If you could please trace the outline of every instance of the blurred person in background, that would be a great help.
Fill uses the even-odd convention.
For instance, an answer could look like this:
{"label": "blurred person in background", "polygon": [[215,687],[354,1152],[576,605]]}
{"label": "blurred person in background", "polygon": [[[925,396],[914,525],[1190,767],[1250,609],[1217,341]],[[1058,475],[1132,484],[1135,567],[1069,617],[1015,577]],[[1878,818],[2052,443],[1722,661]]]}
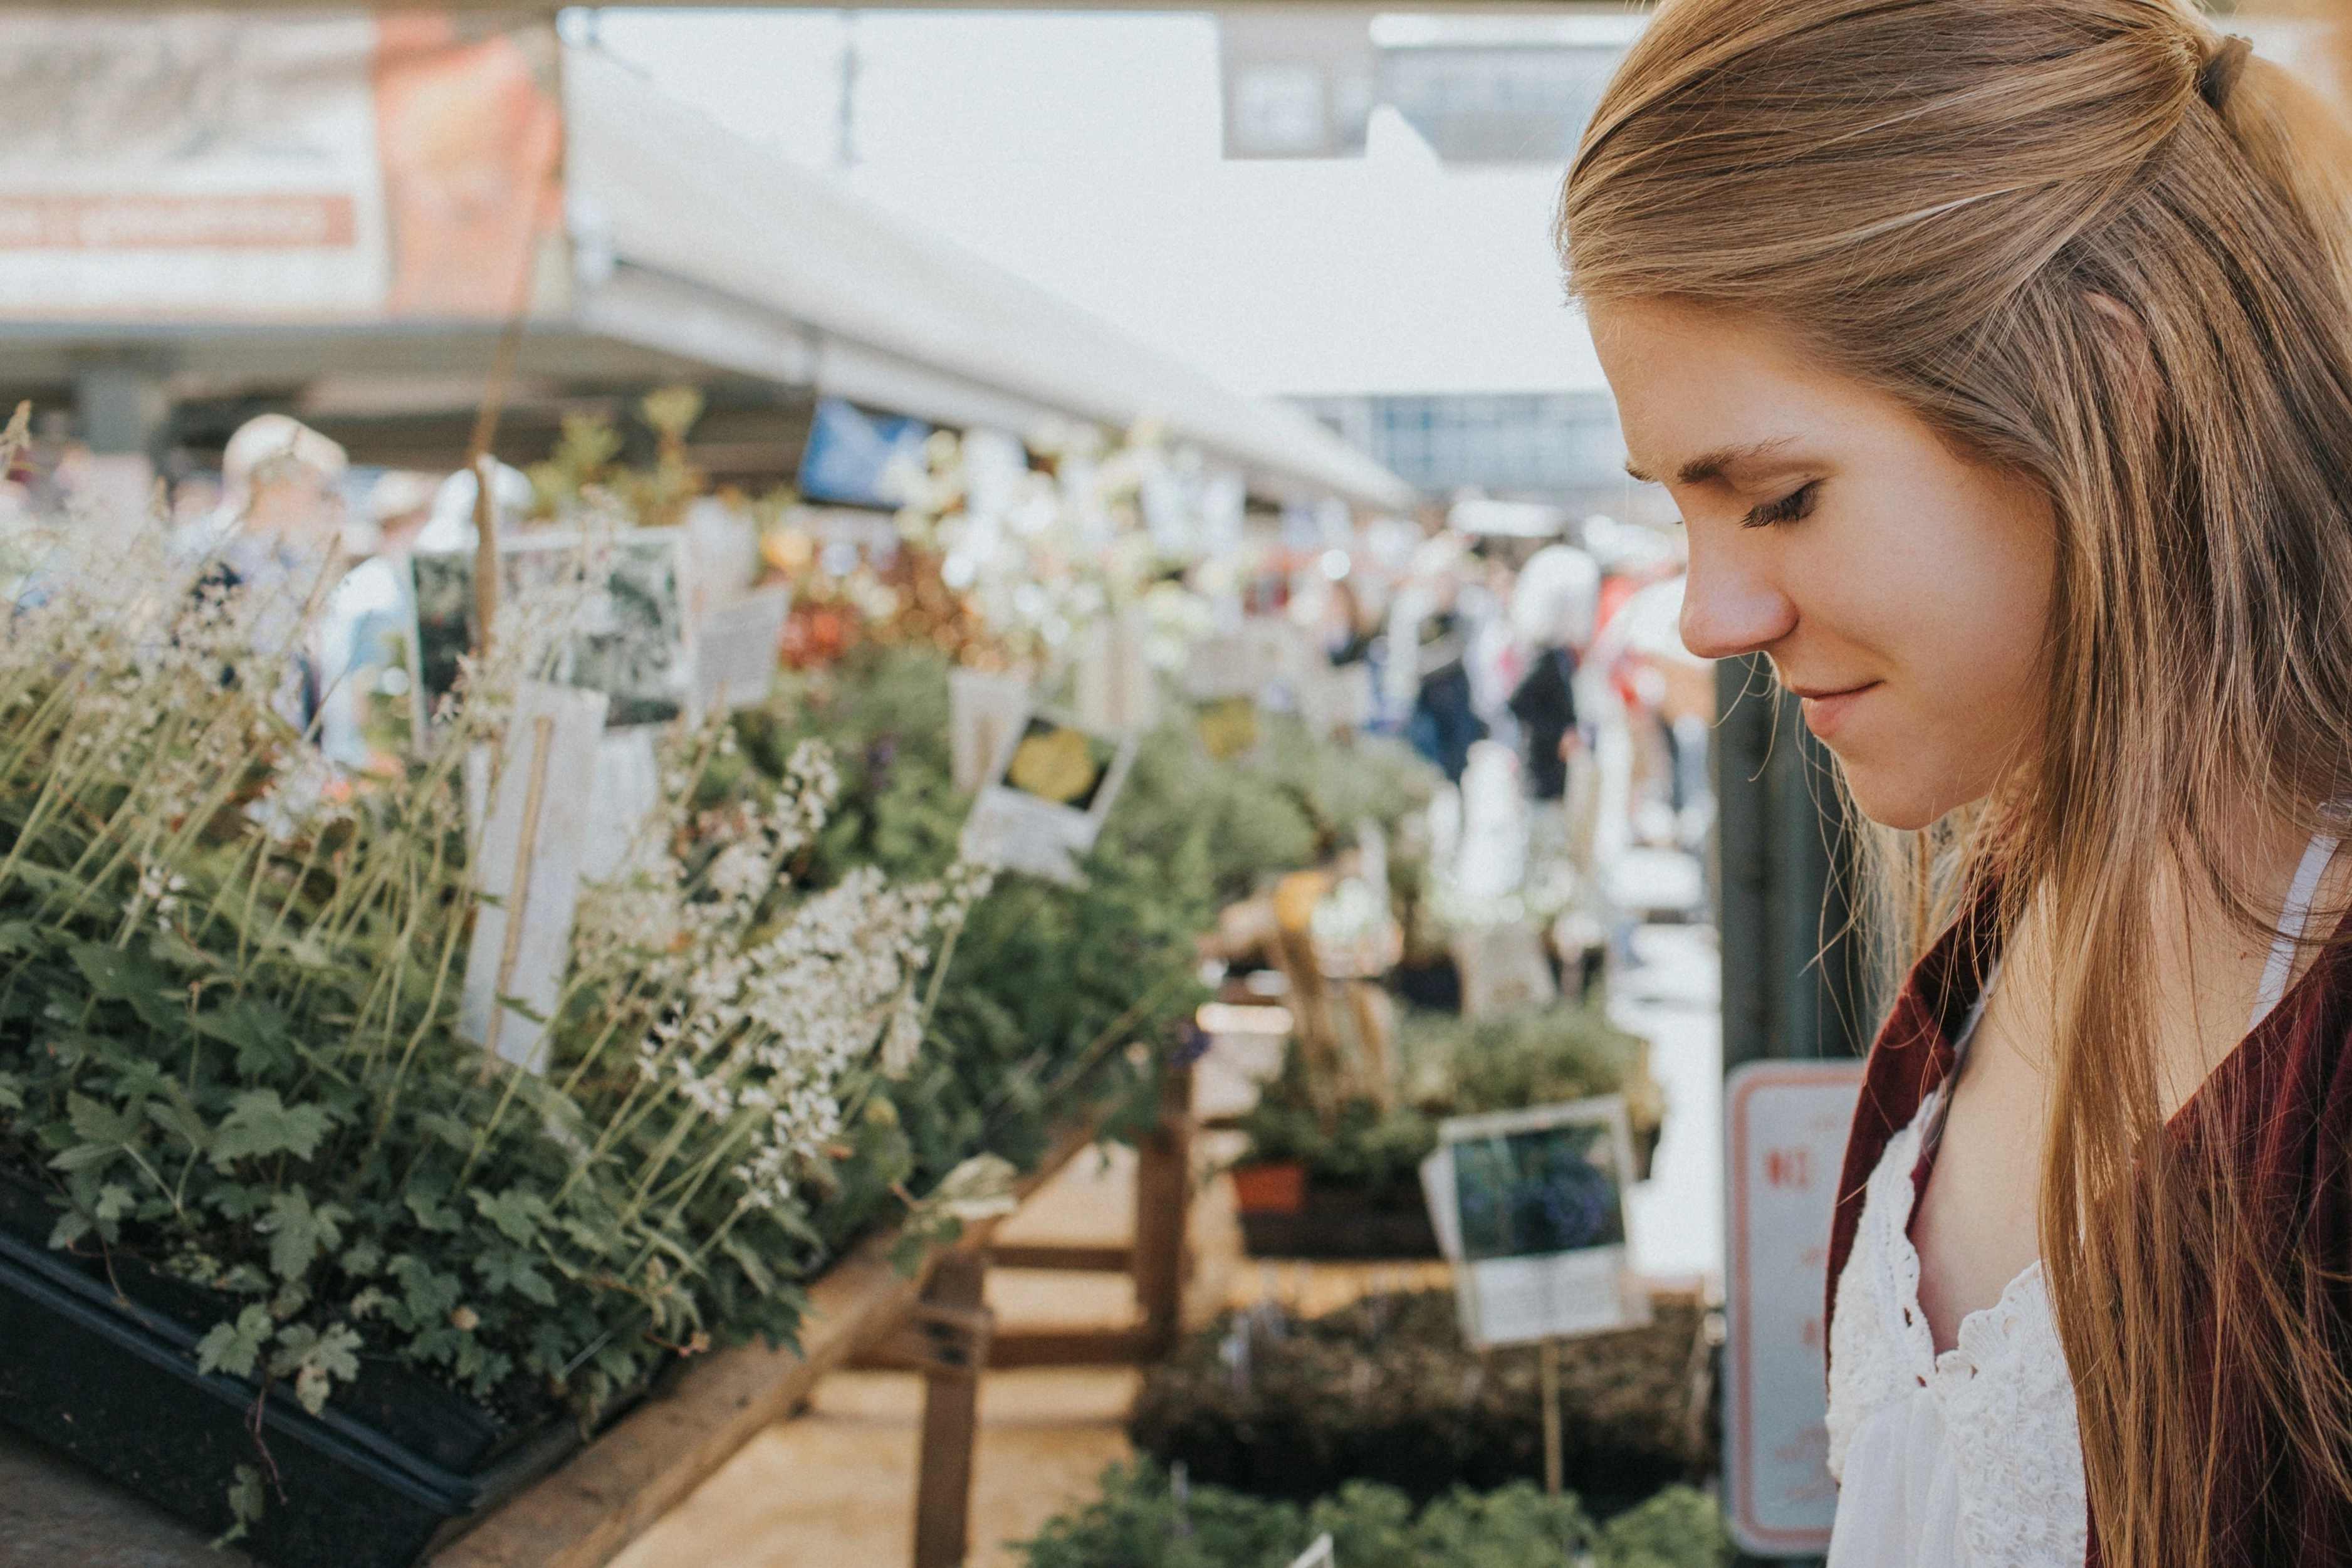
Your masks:
{"label": "blurred person in background", "polygon": [[320,715],[320,746],[331,759],[350,769],[381,769],[391,763],[370,733],[379,699],[403,712],[410,681],[407,643],[414,626],[414,591],[407,556],[430,518],[440,482],[428,475],[394,469],[380,475],[369,491],[365,504],[373,534],[374,552],[346,573],[331,594],[320,634],[321,668],[329,673]]}
{"label": "blurred person in background", "polygon": [[1549,546],[1536,553],[1517,575],[1511,602],[1511,623],[1521,647],[1524,670],[1507,702],[1519,725],[1530,792],[1535,800],[1560,800],[1567,792],[1569,757],[1580,742],[1574,682],[1582,654],[1591,644],[1595,626],[1600,574],[1591,557],[1580,549],[1564,544]]}
{"label": "blurred person in background", "polygon": [[1429,539],[1414,552],[1406,582],[1393,600],[1388,635],[1391,680],[1412,694],[1405,731],[1409,742],[1453,783],[1459,784],[1473,744],[1487,735],[1487,726],[1475,710],[1472,686],[1465,664],[1470,634],[1458,607],[1465,541],[1450,531]]}
{"label": "blurred person in background", "polygon": [[269,413],[247,421],[230,437],[223,456],[221,501],[209,514],[177,527],[171,542],[175,552],[203,562],[201,582],[207,589],[247,595],[259,609],[249,620],[258,650],[289,653],[293,665],[272,704],[287,722],[306,734],[313,731],[329,680],[318,646],[319,626],[306,623],[307,610],[350,565],[350,520],[341,488],[350,465],[342,447],[288,416]]}

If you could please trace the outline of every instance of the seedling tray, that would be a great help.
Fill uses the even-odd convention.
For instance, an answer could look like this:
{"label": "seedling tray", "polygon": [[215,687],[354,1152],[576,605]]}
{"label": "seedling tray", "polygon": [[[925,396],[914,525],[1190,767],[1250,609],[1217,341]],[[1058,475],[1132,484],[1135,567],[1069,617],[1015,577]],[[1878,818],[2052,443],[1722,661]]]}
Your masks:
{"label": "seedling tray", "polygon": [[575,1424],[560,1418],[516,1431],[450,1394],[391,1368],[363,1379],[364,1401],[380,1422],[364,1421],[331,1404],[313,1417],[284,1391],[197,1369],[197,1330],[177,1314],[133,1301],[66,1257],[0,1231],[0,1420],[72,1456],[171,1512],[215,1532],[233,1523],[227,1498],[240,1463],[261,1468],[267,1479],[267,1512],[244,1546],[278,1568],[407,1568],[552,1465],[579,1442]]}

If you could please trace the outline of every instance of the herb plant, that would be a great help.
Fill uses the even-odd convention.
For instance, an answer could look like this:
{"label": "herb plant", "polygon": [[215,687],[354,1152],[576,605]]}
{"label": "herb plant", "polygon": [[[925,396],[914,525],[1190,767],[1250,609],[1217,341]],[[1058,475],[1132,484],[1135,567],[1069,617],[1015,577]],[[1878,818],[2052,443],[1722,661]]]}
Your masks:
{"label": "herb plant", "polygon": [[733,742],[724,729],[673,736],[662,800],[618,878],[583,898],[543,1077],[485,1054],[456,1032],[472,911],[462,762],[498,736],[515,689],[545,669],[597,566],[584,562],[578,584],[501,612],[494,658],[467,671],[466,694],[399,778],[348,778],[328,769],[286,715],[319,583],[244,591],[156,552],[107,573],[68,565],[29,582],[0,649],[0,1177],[54,1209],[47,1242],[104,1264],[130,1257],[210,1294],[202,1366],[289,1389],[314,1412],[368,1360],[404,1363],[517,1419],[563,1403],[590,1416],[668,1354],[754,1336],[790,1341],[803,1304],[798,1283],[828,1255],[813,1220],[857,1154],[856,1098],[918,1051],[928,946],[985,883],[954,868],[944,881],[895,884],[870,869],[813,891],[791,873],[824,825],[835,780],[821,747],[796,747],[777,777],[710,789]]}

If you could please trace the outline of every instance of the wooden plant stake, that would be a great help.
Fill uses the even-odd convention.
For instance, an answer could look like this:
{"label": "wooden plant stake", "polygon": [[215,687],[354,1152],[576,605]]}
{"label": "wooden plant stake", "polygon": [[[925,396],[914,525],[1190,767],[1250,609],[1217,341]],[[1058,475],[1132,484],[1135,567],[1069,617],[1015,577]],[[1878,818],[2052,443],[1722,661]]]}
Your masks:
{"label": "wooden plant stake", "polygon": [[477,529],[475,590],[478,627],[474,653],[478,658],[488,656],[499,592],[498,547],[493,480],[499,468],[492,451],[506,399],[509,395],[530,310],[539,227],[535,225],[526,233],[515,283],[513,305],[498,342],[463,464],[478,480],[473,517]]}
{"label": "wooden plant stake", "polygon": [[[542,713],[531,721],[532,742],[520,837],[523,851],[517,862],[512,888],[508,897],[506,926],[498,969],[496,995],[504,996],[511,994],[529,909],[530,890],[555,721]],[[494,1058],[498,1054],[500,1030],[507,1010],[504,1006],[493,1006],[484,1049]],[[489,1070],[486,1062],[485,1082]]]}
{"label": "wooden plant stake", "polygon": [[1546,1338],[1539,1342],[1539,1371],[1546,1494],[1553,1499],[1560,1496],[1563,1489],[1563,1460],[1559,1371],[1559,1341],[1556,1338]]}

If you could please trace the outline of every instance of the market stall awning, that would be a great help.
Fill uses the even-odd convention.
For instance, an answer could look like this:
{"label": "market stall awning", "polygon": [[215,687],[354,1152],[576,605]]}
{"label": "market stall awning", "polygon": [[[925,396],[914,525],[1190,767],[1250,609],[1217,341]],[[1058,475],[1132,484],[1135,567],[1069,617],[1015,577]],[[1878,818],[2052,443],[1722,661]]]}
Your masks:
{"label": "market stall awning", "polygon": [[[1149,416],[1272,499],[1338,497],[1379,510],[1412,504],[1412,489],[1298,408],[1247,396],[819,174],[734,134],[591,45],[566,46],[544,18],[481,30],[437,14],[18,13],[0,5],[0,58],[21,62],[0,98],[0,391],[47,399],[69,387],[88,439],[102,452],[157,451],[164,409],[191,405],[241,419],[257,405],[369,425],[369,459],[432,467],[458,460],[500,330],[527,301],[528,321],[509,404],[536,419],[541,444],[570,404],[681,379],[725,387],[736,405],[805,403],[813,391],[946,425],[1025,432],[1049,414],[1124,426]],[[784,421],[769,420],[763,462],[784,451]],[[45,59],[73,59],[76,72],[42,72]]]}
{"label": "market stall awning", "polygon": [[1414,497],[1405,483],[1300,410],[1233,392],[1200,371],[814,173],[750,142],[651,87],[631,68],[593,47],[565,52],[566,195],[580,280],[579,320],[612,336],[775,379],[814,382],[823,391],[947,423],[1000,425],[1018,431],[1049,412],[1124,426],[1147,416],[1166,419],[1171,434],[1241,468],[1263,487],[1327,491],[1371,507],[1404,508]]}

